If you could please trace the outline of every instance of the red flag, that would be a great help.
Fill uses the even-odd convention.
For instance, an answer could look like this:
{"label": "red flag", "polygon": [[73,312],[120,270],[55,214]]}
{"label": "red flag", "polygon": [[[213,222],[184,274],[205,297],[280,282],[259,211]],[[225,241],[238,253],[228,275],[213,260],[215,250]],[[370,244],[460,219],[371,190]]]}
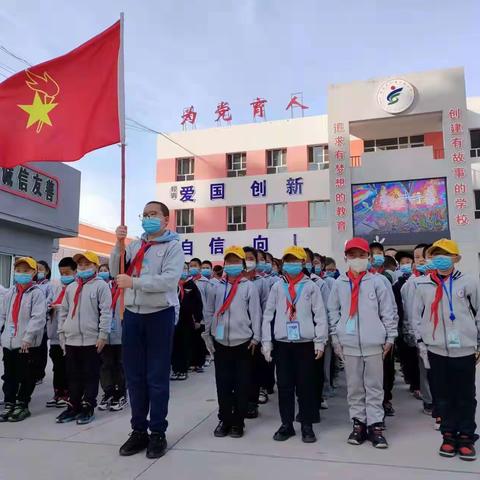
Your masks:
{"label": "red flag", "polygon": [[120,141],[119,98],[119,82],[120,21],[67,54],[17,73],[0,84],[0,167],[12,167],[32,161],[76,161],[88,152]]}

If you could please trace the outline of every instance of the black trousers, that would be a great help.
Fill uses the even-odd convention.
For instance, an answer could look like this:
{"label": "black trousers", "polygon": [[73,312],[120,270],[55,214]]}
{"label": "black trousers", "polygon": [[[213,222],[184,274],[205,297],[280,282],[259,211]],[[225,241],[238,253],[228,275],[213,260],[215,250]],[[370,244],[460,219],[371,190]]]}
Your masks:
{"label": "black trousers", "polygon": [[300,418],[304,424],[313,424],[318,406],[318,401],[316,389],[317,383],[315,379],[316,370],[315,365],[315,361],[314,346],[313,342],[299,343],[275,342],[274,346],[277,377],[277,381],[280,413],[282,424],[289,424],[293,423],[295,416],[295,392],[298,398]]}
{"label": "black trousers", "polygon": [[[172,370],[176,373],[187,373],[189,368],[192,354],[192,342],[194,334],[194,330],[193,326],[189,326],[179,323],[175,328],[173,343],[172,360]],[[203,342],[202,338],[199,339]]]}
{"label": "black trousers", "polygon": [[455,435],[466,435],[473,440],[476,428],[475,417],[476,408],[475,373],[475,355],[455,358],[441,356],[429,352],[429,356],[432,393],[434,397],[435,407],[442,420],[441,427],[442,434],[449,433]]}
{"label": "black trousers", "polygon": [[95,345],[91,346],[74,346],[66,345],[66,363],[69,387],[70,399],[73,408],[77,410],[80,409],[82,401],[88,403],[91,407],[96,407],[99,387],[100,367],[100,356],[97,352]]}
{"label": "black trousers", "polygon": [[391,401],[393,397],[392,393],[394,384],[395,374],[395,367],[394,346],[388,354],[383,361],[383,367],[384,376],[383,380],[384,396],[384,402]]}
{"label": "black trousers", "polygon": [[38,347],[39,349],[37,367],[37,380],[41,380],[45,377],[46,365],[47,367],[49,353],[48,350],[48,337],[45,329],[42,339],[42,344]]}
{"label": "black trousers", "polygon": [[67,376],[66,369],[66,361],[64,353],[60,345],[50,345],[49,354],[53,364],[53,384],[55,395],[63,396],[67,396],[68,386]]}
{"label": "black trousers", "polygon": [[249,403],[253,405],[258,405],[259,396],[262,385],[264,369],[263,363],[267,363],[264,358],[262,354],[260,345],[256,345],[252,358],[251,375],[249,391]]}
{"label": "black trousers", "polygon": [[105,346],[100,355],[102,364],[100,370],[100,383],[105,394],[112,396],[117,400],[126,395],[125,377],[124,375],[122,357],[122,345],[105,345]]}
{"label": "black trousers", "polygon": [[249,342],[233,347],[227,347],[215,342],[215,373],[219,411],[218,418],[228,426],[244,426],[244,420],[248,410],[249,391],[251,379],[252,357],[251,353],[248,349]]}
{"label": "black trousers", "polygon": [[10,350],[3,347],[4,376],[3,377],[4,381],[3,386],[4,399],[5,403],[15,404],[16,402],[28,405],[36,385],[39,361],[41,352],[39,347],[34,347],[29,349],[28,353],[21,353],[19,349]]}

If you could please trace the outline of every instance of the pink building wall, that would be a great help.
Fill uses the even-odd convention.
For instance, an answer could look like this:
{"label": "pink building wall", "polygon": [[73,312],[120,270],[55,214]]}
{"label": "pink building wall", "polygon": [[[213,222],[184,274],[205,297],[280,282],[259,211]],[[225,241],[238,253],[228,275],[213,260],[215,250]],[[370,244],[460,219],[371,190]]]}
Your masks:
{"label": "pink building wall", "polygon": [[158,159],[156,166],[156,183],[176,182],[176,158],[169,158],[167,159]]}
{"label": "pink building wall", "polygon": [[226,154],[213,154],[211,155],[204,155],[200,158],[201,157],[195,157],[195,161],[194,170],[195,180],[199,180],[219,178],[223,178],[227,176]]}
{"label": "pink building wall", "polygon": [[301,202],[288,202],[288,228],[301,228],[308,227],[309,223],[309,201],[303,201]]}
{"label": "pink building wall", "polygon": [[296,147],[289,147],[287,150],[287,166],[288,172],[302,172],[308,170],[308,146],[298,146]]}
{"label": "pink building wall", "polygon": [[226,217],[227,207],[211,207],[205,208],[200,208],[194,210],[194,233],[211,232],[226,231]]}
{"label": "pink building wall", "polygon": [[257,151],[250,151],[246,152],[247,175],[262,175],[266,174],[266,150],[259,150]]}
{"label": "pink building wall", "polygon": [[247,225],[247,229],[265,229],[267,226],[266,212],[267,208],[267,204],[262,204],[258,205],[246,205]]}

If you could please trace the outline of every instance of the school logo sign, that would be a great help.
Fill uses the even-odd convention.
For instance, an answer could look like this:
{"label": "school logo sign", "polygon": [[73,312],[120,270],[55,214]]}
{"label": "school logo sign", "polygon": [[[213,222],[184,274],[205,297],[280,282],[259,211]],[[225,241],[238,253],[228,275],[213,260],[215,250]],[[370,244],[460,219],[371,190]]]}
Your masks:
{"label": "school logo sign", "polygon": [[415,97],[415,91],[412,85],[404,80],[400,79],[393,79],[381,84],[377,92],[377,101],[380,107],[385,111],[392,114],[396,114],[406,111],[412,104]]}

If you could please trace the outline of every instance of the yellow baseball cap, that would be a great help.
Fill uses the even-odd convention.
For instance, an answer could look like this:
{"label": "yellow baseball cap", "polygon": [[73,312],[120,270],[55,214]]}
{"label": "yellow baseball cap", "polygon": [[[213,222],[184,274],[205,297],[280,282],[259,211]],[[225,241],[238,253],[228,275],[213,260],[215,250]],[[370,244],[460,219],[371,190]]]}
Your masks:
{"label": "yellow baseball cap", "polygon": [[300,260],[306,260],[307,258],[306,252],[305,252],[304,248],[297,246],[291,246],[287,248],[286,248],[283,253],[283,258],[288,255],[291,255],[295,257]]}
{"label": "yellow baseball cap", "polygon": [[238,246],[231,246],[224,250],[224,257],[225,259],[227,255],[232,254],[243,260],[246,258],[245,253],[242,247]]}
{"label": "yellow baseball cap", "polygon": [[81,258],[85,258],[92,263],[93,263],[98,266],[99,265],[100,265],[99,257],[95,253],[90,251],[87,251],[83,253],[79,253],[73,256],[73,259],[77,264]]}
{"label": "yellow baseball cap", "polygon": [[15,267],[20,264],[22,263],[26,263],[31,269],[36,270],[37,270],[37,264],[36,260],[31,257],[21,257],[16,260],[14,265]]}
{"label": "yellow baseball cap", "polygon": [[460,251],[457,242],[449,239],[443,238],[433,243],[433,245],[429,248],[428,252],[431,256],[435,251],[435,250],[440,249],[445,251],[450,254],[455,255],[459,255]]}

